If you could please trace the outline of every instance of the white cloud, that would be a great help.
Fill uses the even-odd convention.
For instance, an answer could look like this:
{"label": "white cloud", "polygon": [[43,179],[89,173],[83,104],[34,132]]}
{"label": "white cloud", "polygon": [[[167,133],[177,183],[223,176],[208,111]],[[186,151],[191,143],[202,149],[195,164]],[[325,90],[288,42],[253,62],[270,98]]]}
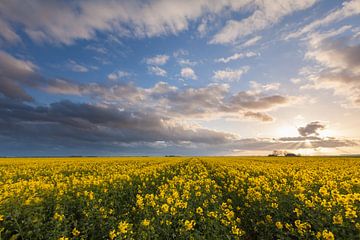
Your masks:
{"label": "white cloud", "polygon": [[109,80],[115,80],[130,76],[130,73],[129,73],[125,71],[119,71],[121,70],[117,71],[111,73],[107,76]]}
{"label": "white cloud", "polygon": [[[82,39],[87,40],[95,38],[98,32],[112,33],[120,37],[132,37],[141,38],[175,34],[188,29],[190,23],[195,21],[201,17],[221,14],[225,12],[233,12],[255,10],[249,17],[240,21],[230,20],[223,29],[213,39],[213,43],[229,43],[242,36],[248,35],[271,25],[292,12],[310,7],[316,0],[276,1],[225,0],[191,1],[176,0],[132,1],[75,1],[68,3],[61,1],[49,1],[35,0],[25,3],[21,0],[0,1],[0,20],[6,23],[7,33],[2,32],[3,37],[7,40],[14,40],[17,35],[12,25],[16,25],[34,41],[67,44],[72,44],[77,40]],[[199,29],[202,33],[206,33],[206,27],[200,24]]]}
{"label": "white cloud", "polygon": [[256,36],[252,38],[251,38],[237,47],[242,48],[244,48],[249,47],[254,45],[263,38],[260,36]]}
{"label": "white cloud", "polygon": [[182,66],[194,66],[198,63],[197,62],[189,60],[190,59],[183,59],[181,58],[177,60],[178,64]]}
{"label": "white cloud", "polygon": [[68,64],[67,65],[70,70],[76,72],[82,72],[80,73],[88,72],[89,70],[88,68],[80,64],[73,60],[69,60]]}
{"label": "white cloud", "polygon": [[169,56],[167,55],[156,55],[156,56],[145,59],[145,62],[150,65],[162,65],[166,64],[169,59]]}
{"label": "white cloud", "polygon": [[184,67],[186,68],[182,68],[181,71],[181,77],[190,79],[195,80],[197,79],[197,77],[193,69],[189,67]]}
{"label": "white cloud", "polygon": [[299,30],[290,34],[286,36],[286,40],[299,37],[305,34],[313,31],[322,26],[325,26],[331,23],[340,21],[346,18],[354,16],[360,14],[360,1],[358,0],[354,0],[346,2],[342,3],[342,8],[336,10],[331,12],[324,17],[312,22]]}
{"label": "white cloud", "polygon": [[218,62],[227,63],[231,61],[236,60],[243,58],[248,58],[253,57],[258,55],[257,53],[253,52],[247,52],[245,53],[236,53],[229,57],[225,58],[220,58],[215,60],[215,62]]}
{"label": "white cloud", "polygon": [[248,17],[244,19],[239,21],[235,20],[231,20],[227,21],[225,27],[218,32],[212,39],[209,43],[218,44],[222,44],[233,43],[242,37],[247,36],[256,32],[264,29],[280,21],[284,17],[296,11],[303,10],[308,8],[312,6],[317,0],[303,0],[289,1],[277,0],[275,1],[262,1],[256,2],[253,13]]}
{"label": "white cloud", "polygon": [[281,84],[278,82],[271,83],[265,84],[261,84],[255,81],[250,81],[250,86],[251,88],[250,92],[257,93],[263,92],[266,91],[272,91],[277,90],[279,89]]}
{"label": "white cloud", "polygon": [[167,74],[166,70],[163,69],[157,66],[149,66],[148,69],[148,71],[152,74],[159,76],[163,76],[163,77],[167,75]]}
{"label": "white cloud", "polygon": [[226,81],[235,81],[240,80],[240,79],[244,73],[245,74],[250,68],[251,67],[246,66],[239,69],[235,70],[227,68],[225,70],[221,70],[215,71],[213,77],[215,80]]}

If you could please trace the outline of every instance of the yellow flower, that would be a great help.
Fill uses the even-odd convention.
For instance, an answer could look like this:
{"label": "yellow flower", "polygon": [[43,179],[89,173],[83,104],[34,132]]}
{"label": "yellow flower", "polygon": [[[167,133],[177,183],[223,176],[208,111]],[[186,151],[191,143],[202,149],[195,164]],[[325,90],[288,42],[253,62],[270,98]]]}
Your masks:
{"label": "yellow flower", "polygon": [[76,237],[80,235],[80,231],[75,228],[72,230],[73,237],[74,236]]}
{"label": "yellow flower", "polygon": [[4,221],[4,215],[0,215],[0,222]]}
{"label": "yellow flower", "polygon": [[277,221],[275,224],[278,230],[279,228],[279,230],[283,229],[283,224],[281,222]]}
{"label": "yellow flower", "polygon": [[266,215],[266,219],[268,222],[272,222],[272,217],[270,215]]}
{"label": "yellow flower", "polygon": [[319,189],[319,193],[323,196],[328,196],[329,194],[329,193],[326,187],[324,186],[323,186]]}
{"label": "yellow flower", "polygon": [[165,213],[167,213],[169,210],[169,206],[167,204],[163,204],[161,207],[162,211]]}
{"label": "yellow flower", "polygon": [[184,225],[186,231],[190,231],[193,230],[196,223],[195,224],[195,220],[192,220],[188,221],[190,220],[185,220]]}
{"label": "yellow flower", "polygon": [[339,214],[335,214],[337,215],[333,216],[333,224],[341,225],[343,223],[343,219],[341,215]]}
{"label": "yellow flower", "polygon": [[167,204],[171,205],[173,203],[174,199],[172,197],[168,197],[167,200]]}
{"label": "yellow flower", "polygon": [[335,238],[333,233],[332,232],[325,229],[324,231],[323,229],[322,235],[324,239],[329,240],[334,240]]}
{"label": "yellow flower", "polygon": [[301,210],[297,208],[295,208],[293,212],[296,213],[297,217],[300,217],[302,214],[303,213],[302,210]]}
{"label": "yellow flower", "polygon": [[118,229],[120,233],[124,234],[127,233],[130,227],[130,224],[125,221],[121,221],[118,225]]}
{"label": "yellow flower", "polygon": [[150,225],[150,220],[144,219],[141,223],[142,225],[146,227]]}
{"label": "yellow flower", "polygon": [[199,206],[196,210],[196,213],[200,215],[204,214],[203,213],[203,209],[200,207]]}
{"label": "yellow flower", "polygon": [[60,214],[56,212],[53,217],[55,221],[56,220],[61,222],[62,220],[63,222],[64,216],[63,214]]}
{"label": "yellow flower", "polygon": [[232,226],[232,234],[239,236],[241,236],[245,234],[245,231],[242,230],[236,226]]}
{"label": "yellow flower", "polygon": [[110,240],[112,240],[116,237],[116,233],[115,230],[113,230],[109,232],[109,236]]}
{"label": "yellow flower", "polygon": [[61,237],[57,240],[69,240],[69,238],[67,237],[62,237],[64,236]]}
{"label": "yellow flower", "polygon": [[136,202],[137,206],[141,209],[143,209],[144,205],[142,195],[141,197],[138,193],[136,197],[137,198]]}
{"label": "yellow flower", "polygon": [[276,203],[272,203],[271,206],[272,208],[277,209],[278,208],[278,204]]}

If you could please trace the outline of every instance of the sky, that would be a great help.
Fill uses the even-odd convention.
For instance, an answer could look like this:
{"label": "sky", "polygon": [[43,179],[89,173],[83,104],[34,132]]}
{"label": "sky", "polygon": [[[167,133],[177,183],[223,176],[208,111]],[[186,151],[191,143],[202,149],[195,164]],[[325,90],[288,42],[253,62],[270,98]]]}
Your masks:
{"label": "sky", "polygon": [[262,155],[281,150],[307,155],[327,155],[360,154],[360,0],[339,1],[313,0],[284,1],[280,0],[161,0],[103,1],[89,0],[83,1],[1,0],[0,8],[0,156],[132,155]]}

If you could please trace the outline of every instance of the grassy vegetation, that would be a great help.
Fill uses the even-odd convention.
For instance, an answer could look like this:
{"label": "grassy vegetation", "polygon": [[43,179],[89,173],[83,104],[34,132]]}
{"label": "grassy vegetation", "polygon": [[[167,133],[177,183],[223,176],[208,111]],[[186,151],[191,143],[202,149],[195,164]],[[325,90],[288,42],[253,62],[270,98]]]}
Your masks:
{"label": "grassy vegetation", "polygon": [[124,158],[10,158],[0,159],[0,239],[307,239],[360,239],[360,158],[339,158],[307,157],[287,158],[253,157],[173,157],[169,158],[153,157],[130,157]]}

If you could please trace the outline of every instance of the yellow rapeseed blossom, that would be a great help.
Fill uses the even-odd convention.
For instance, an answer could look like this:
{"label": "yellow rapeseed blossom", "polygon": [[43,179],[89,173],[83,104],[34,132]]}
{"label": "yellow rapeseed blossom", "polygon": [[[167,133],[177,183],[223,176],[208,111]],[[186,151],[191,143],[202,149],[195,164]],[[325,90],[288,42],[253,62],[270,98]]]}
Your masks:
{"label": "yellow rapeseed blossom", "polygon": [[74,236],[76,237],[80,235],[80,231],[75,228],[72,230],[73,237]]}
{"label": "yellow rapeseed blossom", "polygon": [[190,231],[193,230],[196,223],[195,224],[195,220],[185,220],[184,225],[184,227],[186,231]]}
{"label": "yellow rapeseed blossom", "polygon": [[118,227],[118,231],[122,234],[126,234],[128,231],[130,227],[130,224],[125,221],[121,221],[120,223],[119,221]]}
{"label": "yellow rapeseed blossom", "polygon": [[333,224],[341,225],[343,223],[343,219],[341,215],[339,214],[335,214],[337,215],[333,216]]}
{"label": "yellow rapeseed blossom", "polygon": [[117,235],[116,236],[116,231],[115,230],[111,230],[109,233],[109,236],[110,240],[113,240]]}
{"label": "yellow rapeseed blossom", "polygon": [[322,235],[322,237],[326,240],[334,240],[335,238],[334,234],[330,231],[326,230],[323,230]]}
{"label": "yellow rapeseed blossom", "polygon": [[277,221],[275,224],[278,230],[279,228],[279,230],[283,229],[283,224],[281,222]]}
{"label": "yellow rapeseed blossom", "polygon": [[[182,157],[82,158],[39,158],[15,159],[0,159],[0,228],[1,238],[9,239],[21,229],[23,237],[27,239],[52,239],[55,233],[64,234],[61,240],[93,237],[106,239],[152,239],[174,237],[181,239],[203,238],[208,235],[215,239],[221,239],[225,237],[237,239],[313,239],[357,239],[360,228],[359,218],[360,184],[360,167],[358,158],[324,157],[275,158],[264,157]],[[44,221],[50,217],[44,213],[52,210],[51,221]],[[49,230],[41,232],[31,230],[35,228]],[[95,226],[104,226],[94,230]],[[320,230],[318,226],[327,226]]]}
{"label": "yellow rapeseed blossom", "polygon": [[196,212],[197,214],[202,215],[203,213],[203,209],[201,207],[197,207],[199,208],[196,208]]}
{"label": "yellow rapeseed blossom", "polygon": [[145,219],[141,222],[142,226],[147,227],[150,225],[150,220]]}

